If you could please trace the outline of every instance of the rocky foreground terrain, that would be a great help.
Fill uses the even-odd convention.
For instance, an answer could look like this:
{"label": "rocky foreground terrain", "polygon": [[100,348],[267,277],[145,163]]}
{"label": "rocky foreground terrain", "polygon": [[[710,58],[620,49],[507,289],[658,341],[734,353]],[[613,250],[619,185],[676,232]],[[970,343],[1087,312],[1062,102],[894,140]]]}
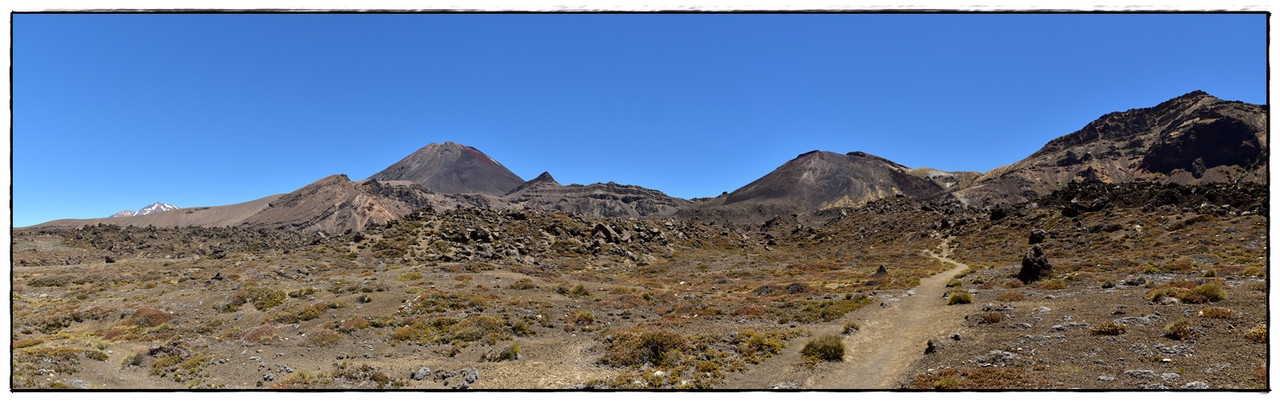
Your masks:
{"label": "rocky foreground terrain", "polygon": [[177,209],[127,217],[56,221],[12,231],[12,384],[13,389],[387,389],[786,389],[1268,389],[1268,252],[1267,119],[1265,106],[1220,100],[1198,90],[1151,107],[1108,114],[1017,162],[985,173],[910,168],[867,153],[807,152],[737,190],[713,198],[682,200],[651,189],[614,183],[560,185],[548,172],[526,182],[477,149],[454,143],[430,144],[364,181],[336,173],[294,191],[234,205]]}
{"label": "rocky foreground terrain", "polygon": [[[1267,215],[1266,188],[1248,184],[1205,186],[1092,184],[1070,186],[1032,203],[994,211],[895,197],[815,214],[780,217],[758,225],[737,225],[671,218],[619,218],[479,208],[425,209],[369,230],[336,234],[259,229],[95,226],[15,230],[13,242],[13,388],[455,389],[534,388],[958,388],[1257,389],[1266,387]],[[1024,283],[1024,265],[1037,270],[1038,278]]]}

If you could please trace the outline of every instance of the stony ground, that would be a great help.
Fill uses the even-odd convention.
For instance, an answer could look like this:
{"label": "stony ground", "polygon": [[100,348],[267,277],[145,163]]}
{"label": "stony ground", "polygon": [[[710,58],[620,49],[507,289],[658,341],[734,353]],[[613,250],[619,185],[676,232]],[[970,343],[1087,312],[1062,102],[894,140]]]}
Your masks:
{"label": "stony ground", "polygon": [[[1057,206],[1027,207],[1000,215],[892,199],[857,208],[747,226],[671,220],[606,219],[532,212],[469,210],[430,212],[359,233],[322,236],[256,231],[90,227],[80,230],[14,231],[12,388],[472,389],[669,388],[1084,388],[1115,389],[1168,388],[1255,389],[1266,385],[1266,211],[1175,205],[1176,209],[1113,208],[1064,216]],[[1026,285],[1014,278],[1032,228],[1046,233],[1042,246],[1053,268],[1044,279]],[[959,292],[972,295],[969,303],[951,302]]]}

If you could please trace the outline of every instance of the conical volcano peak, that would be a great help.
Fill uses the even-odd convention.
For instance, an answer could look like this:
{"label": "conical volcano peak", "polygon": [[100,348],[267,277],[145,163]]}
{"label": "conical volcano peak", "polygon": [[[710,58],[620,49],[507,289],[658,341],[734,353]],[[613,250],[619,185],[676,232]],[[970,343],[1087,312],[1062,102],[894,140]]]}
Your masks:
{"label": "conical volcano peak", "polygon": [[502,195],[519,186],[523,181],[499,162],[473,147],[451,142],[429,144],[396,163],[369,178],[377,180],[405,180],[419,183],[436,192],[447,194],[477,193],[493,195]]}

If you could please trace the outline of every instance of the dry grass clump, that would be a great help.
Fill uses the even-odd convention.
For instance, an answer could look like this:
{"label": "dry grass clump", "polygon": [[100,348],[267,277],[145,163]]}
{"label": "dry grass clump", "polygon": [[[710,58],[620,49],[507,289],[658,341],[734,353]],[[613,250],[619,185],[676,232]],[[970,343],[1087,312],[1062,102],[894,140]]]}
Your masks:
{"label": "dry grass clump", "polygon": [[761,334],[748,330],[738,332],[733,341],[738,351],[748,362],[755,363],[759,363],[764,359],[780,353],[782,349],[786,346],[785,340],[776,333]]}
{"label": "dry grass clump", "polygon": [[579,310],[565,318],[569,322],[581,326],[585,326],[591,324],[596,320],[592,312],[588,310]]}
{"label": "dry grass clump", "polygon": [[243,333],[240,338],[245,341],[252,343],[273,341],[279,338],[282,333],[278,328],[271,324],[264,324],[262,325],[248,330]]}
{"label": "dry grass clump", "polygon": [[261,312],[281,304],[287,296],[285,292],[265,287],[248,287],[240,290],[232,296],[225,309],[229,311],[235,311],[242,305],[247,303],[251,304]]}
{"label": "dry grass clump", "polygon": [[995,300],[1003,302],[1009,302],[1022,301],[1026,299],[1026,297],[1024,294],[1016,292],[1007,292],[999,294],[995,298]]}
{"label": "dry grass clump", "polygon": [[1267,324],[1258,324],[1245,333],[1245,338],[1256,343],[1266,343],[1268,339],[1268,333]]}
{"label": "dry grass clump", "polygon": [[564,285],[560,285],[554,290],[559,294],[565,295],[574,298],[579,298],[589,296],[591,292],[582,284],[577,284],[571,287],[567,287]]}
{"label": "dry grass clump", "polygon": [[318,290],[313,287],[308,287],[296,290],[288,292],[287,296],[290,298],[301,298],[309,296],[316,293]]}
{"label": "dry grass clump", "polygon": [[507,287],[510,289],[521,290],[525,290],[534,289],[537,287],[530,278],[522,278]]}
{"label": "dry grass clump", "polygon": [[1095,335],[1119,335],[1125,333],[1127,328],[1126,325],[1113,322],[1108,322],[1097,327],[1091,328],[1090,332]]}
{"label": "dry grass clump", "polygon": [[486,353],[485,360],[493,362],[498,362],[512,360],[519,360],[521,348],[518,344],[513,342],[509,345],[498,352],[491,355]]}
{"label": "dry grass clump", "polygon": [[146,327],[158,325],[169,321],[175,318],[173,314],[160,310],[152,308],[143,307],[138,309],[135,313],[127,322],[128,324]]}
{"label": "dry grass clump", "polygon": [[1235,315],[1234,311],[1224,308],[1210,307],[1199,311],[1198,315],[1206,318],[1219,319],[1226,319],[1233,318]]}
{"label": "dry grass clump", "polygon": [[958,287],[962,284],[960,280],[953,278],[954,279],[950,279],[946,284],[946,287]]}
{"label": "dry grass clump", "polygon": [[345,319],[336,323],[336,330],[342,333],[350,333],[364,329],[369,328],[371,324],[370,321],[362,317],[355,316]]}
{"label": "dry grass clump", "polygon": [[414,272],[406,272],[401,274],[396,277],[397,280],[404,281],[413,281],[418,280],[423,278],[423,274],[418,272]]}
{"label": "dry grass clump", "polygon": [[326,303],[314,303],[299,311],[295,312],[288,312],[276,315],[270,319],[275,322],[280,323],[292,324],[300,322],[307,321],[318,318],[331,309],[337,309],[345,306],[341,303],[337,302],[330,302]]}
{"label": "dry grass clump", "polygon": [[1242,275],[1254,277],[1262,277],[1266,275],[1265,267],[1256,266],[1252,265],[1247,267],[1242,271]]}
{"label": "dry grass clump", "polygon": [[1044,290],[1060,290],[1067,288],[1066,282],[1061,279],[1053,279],[1042,282],[1039,287]]}
{"label": "dry grass clump", "polygon": [[359,367],[345,361],[340,363],[335,364],[335,369],[330,373],[330,377],[336,380],[344,380],[356,385],[361,388],[372,388],[376,389],[389,388],[400,388],[407,385],[403,380],[394,380],[376,367],[363,363]]}
{"label": "dry grass clump", "polygon": [[1003,313],[997,312],[989,312],[982,314],[979,318],[979,324],[993,324],[1001,322],[1005,316]]}
{"label": "dry grass clump", "polygon": [[685,338],[677,333],[665,330],[634,330],[618,334],[616,339],[606,345],[605,355],[600,362],[604,364],[616,367],[640,367],[647,363],[655,367],[669,367],[678,363],[682,357],[682,353],[690,347]]}
{"label": "dry grass clump", "polygon": [[813,339],[806,343],[801,351],[801,355],[812,361],[841,361],[845,353],[845,345],[841,337],[836,335],[825,335],[817,338]]}
{"label": "dry grass clump", "polygon": [[343,337],[341,334],[333,330],[322,328],[308,335],[303,343],[306,346],[332,346],[337,344],[342,341]]}
{"label": "dry grass clump", "polygon": [[860,326],[854,322],[848,322],[843,325],[841,334],[847,335],[860,330]]}
{"label": "dry grass clump", "polygon": [[1164,336],[1171,339],[1178,340],[1184,340],[1189,339],[1194,336],[1190,326],[1190,321],[1185,318],[1181,318],[1172,322],[1164,327]]}
{"label": "dry grass clump", "polygon": [[748,317],[756,317],[764,315],[766,311],[764,307],[757,305],[746,305],[738,308],[731,314],[735,317],[747,316]]}
{"label": "dry grass clump", "polygon": [[276,382],[271,385],[270,389],[279,390],[311,389],[324,388],[330,388],[331,379],[320,374],[306,371],[298,371],[283,379]]}
{"label": "dry grass clump", "polygon": [[908,389],[1034,389],[1046,386],[1047,382],[1041,379],[1032,371],[1023,368],[1011,367],[985,367],[976,369],[945,368],[931,373],[917,375],[908,385]]}
{"label": "dry grass clump", "polygon": [[396,328],[390,334],[391,339],[398,342],[403,341],[425,345],[436,344],[450,344],[461,345],[471,342],[480,342],[491,345],[503,340],[510,339],[513,334],[508,324],[495,317],[479,315],[473,315],[460,320],[452,317],[442,317],[405,320],[404,325]]}
{"label": "dry grass clump", "polygon": [[851,312],[863,307],[871,302],[869,298],[864,297],[851,300],[792,301],[778,304],[775,313],[785,321],[795,321],[804,323],[829,322],[840,318]]}
{"label": "dry grass clump", "polygon": [[17,340],[12,341],[12,349],[20,349],[37,345],[43,343],[44,339],[33,338],[29,338],[31,339]]}
{"label": "dry grass clump", "polygon": [[972,294],[962,290],[956,290],[950,294],[947,300],[947,305],[961,304],[967,304],[972,303],[973,299]]}
{"label": "dry grass clump", "polygon": [[437,293],[419,295],[412,302],[406,313],[410,314],[449,313],[460,311],[469,311],[482,312],[488,306],[490,298],[482,294],[460,293]]}
{"label": "dry grass clump", "polygon": [[1166,297],[1170,297],[1175,298],[1183,302],[1195,304],[1225,300],[1227,297],[1227,293],[1218,282],[1208,282],[1198,285],[1194,282],[1188,281],[1174,281],[1172,282],[1158,286],[1147,292],[1145,298],[1149,301],[1157,301],[1161,298]]}

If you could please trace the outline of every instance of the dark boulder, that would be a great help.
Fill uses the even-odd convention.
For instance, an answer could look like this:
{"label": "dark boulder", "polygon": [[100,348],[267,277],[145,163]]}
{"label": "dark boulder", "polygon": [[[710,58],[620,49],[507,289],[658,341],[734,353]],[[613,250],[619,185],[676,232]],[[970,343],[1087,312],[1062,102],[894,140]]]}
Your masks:
{"label": "dark boulder", "polygon": [[1032,230],[1028,238],[1028,245],[1033,245],[1038,244],[1042,242],[1046,239],[1048,233],[1043,230],[1039,229],[1032,229]]}
{"label": "dark boulder", "polygon": [[412,380],[419,381],[425,379],[431,375],[431,370],[426,367],[420,367],[413,372],[410,376]]}
{"label": "dark boulder", "polygon": [[620,236],[611,228],[601,223],[597,223],[593,229],[591,236],[597,239],[603,240],[610,243],[616,243],[620,240]]}
{"label": "dark boulder", "polygon": [[787,285],[785,289],[787,294],[798,294],[803,293],[811,289],[807,284],[801,283],[792,283]]}
{"label": "dark boulder", "polygon": [[1047,275],[1052,269],[1044,252],[1038,245],[1029,248],[1025,253],[1021,265],[1021,269],[1017,275],[1018,279],[1024,283],[1030,283],[1039,279]]}
{"label": "dark boulder", "polygon": [[879,277],[883,277],[888,275],[886,267],[884,265],[880,265],[876,271],[875,270],[874,276]]}
{"label": "dark boulder", "polygon": [[924,352],[926,354],[931,354],[936,352],[941,349],[941,342],[931,339],[927,341],[926,348]]}

